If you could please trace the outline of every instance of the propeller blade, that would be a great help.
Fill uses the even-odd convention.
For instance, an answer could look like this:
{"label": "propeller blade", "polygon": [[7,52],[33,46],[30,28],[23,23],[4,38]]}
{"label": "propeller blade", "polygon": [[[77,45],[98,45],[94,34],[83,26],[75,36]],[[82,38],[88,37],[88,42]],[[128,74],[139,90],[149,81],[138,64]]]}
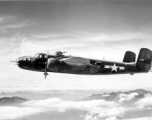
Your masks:
{"label": "propeller blade", "polygon": [[47,76],[48,75],[50,75],[46,72],[44,74],[45,76],[45,80]]}
{"label": "propeller blade", "polygon": [[45,66],[45,73],[44,71],[45,78],[46,80],[47,75],[49,75],[47,72],[47,62],[49,54],[49,51],[47,51],[46,61]]}

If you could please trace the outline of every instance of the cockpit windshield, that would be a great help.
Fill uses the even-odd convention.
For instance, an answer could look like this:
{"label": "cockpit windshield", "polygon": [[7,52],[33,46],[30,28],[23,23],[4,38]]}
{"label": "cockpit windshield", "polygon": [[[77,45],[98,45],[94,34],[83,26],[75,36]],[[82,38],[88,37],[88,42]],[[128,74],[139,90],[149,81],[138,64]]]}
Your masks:
{"label": "cockpit windshield", "polygon": [[46,59],[47,57],[47,55],[43,53],[37,53],[37,55],[36,53],[34,57],[37,59]]}
{"label": "cockpit windshield", "polygon": [[34,55],[35,58],[39,58],[39,55],[41,54],[38,53]]}

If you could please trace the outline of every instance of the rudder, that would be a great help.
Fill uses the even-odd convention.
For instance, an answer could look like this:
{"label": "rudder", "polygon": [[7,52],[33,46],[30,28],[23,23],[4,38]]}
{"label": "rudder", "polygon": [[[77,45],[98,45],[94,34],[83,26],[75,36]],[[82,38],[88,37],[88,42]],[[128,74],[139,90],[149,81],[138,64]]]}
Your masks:
{"label": "rudder", "polygon": [[146,48],[141,48],[139,54],[137,61],[136,66],[139,71],[143,71],[148,72],[149,71],[151,67],[152,55],[152,51]]}

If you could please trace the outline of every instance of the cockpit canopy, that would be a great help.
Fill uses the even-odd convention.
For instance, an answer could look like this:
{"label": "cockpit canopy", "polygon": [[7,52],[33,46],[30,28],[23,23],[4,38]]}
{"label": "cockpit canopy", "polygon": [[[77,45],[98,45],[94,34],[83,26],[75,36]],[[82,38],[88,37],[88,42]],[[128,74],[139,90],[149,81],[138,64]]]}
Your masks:
{"label": "cockpit canopy", "polygon": [[47,57],[47,55],[43,53],[39,53],[35,54],[34,58],[37,59],[46,59]]}
{"label": "cockpit canopy", "polygon": [[31,61],[32,59],[32,57],[28,56],[24,56],[20,57],[16,60],[19,61]]}

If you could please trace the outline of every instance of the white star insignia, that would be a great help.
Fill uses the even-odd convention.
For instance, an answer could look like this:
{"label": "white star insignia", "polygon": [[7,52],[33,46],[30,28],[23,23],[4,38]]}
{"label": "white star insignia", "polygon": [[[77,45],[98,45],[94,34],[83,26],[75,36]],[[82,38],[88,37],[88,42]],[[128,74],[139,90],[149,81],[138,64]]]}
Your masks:
{"label": "white star insignia", "polygon": [[110,71],[116,71],[117,73],[117,68],[119,67],[115,65],[115,62],[113,66],[111,66],[112,70]]}

